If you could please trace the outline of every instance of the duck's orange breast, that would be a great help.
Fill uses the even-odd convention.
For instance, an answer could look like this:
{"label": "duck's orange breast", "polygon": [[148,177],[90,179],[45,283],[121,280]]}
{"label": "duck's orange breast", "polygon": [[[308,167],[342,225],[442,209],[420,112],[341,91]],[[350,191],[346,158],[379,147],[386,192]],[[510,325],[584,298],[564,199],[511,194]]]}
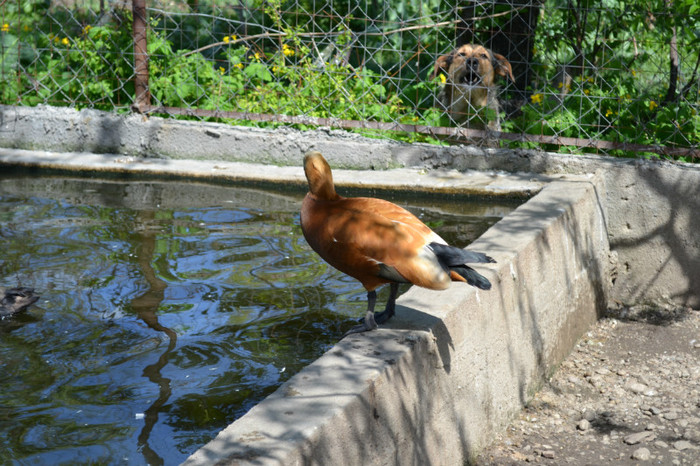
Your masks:
{"label": "duck's orange breast", "polygon": [[[371,198],[340,198],[332,200],[322,200],[309,192],[304,200],[301,213],[302,230],[309,244],[320,256],[335,268],[357,279],[369,290],[392,281],[405,281],[429,288],[444,289],[450,284],[449,276],[426,247],[431,242],[445,243],[442,239],[412,214],[399,206],[384,200]],[[387,275],[387,268],[397,272],[403,280],[390,279]]]}

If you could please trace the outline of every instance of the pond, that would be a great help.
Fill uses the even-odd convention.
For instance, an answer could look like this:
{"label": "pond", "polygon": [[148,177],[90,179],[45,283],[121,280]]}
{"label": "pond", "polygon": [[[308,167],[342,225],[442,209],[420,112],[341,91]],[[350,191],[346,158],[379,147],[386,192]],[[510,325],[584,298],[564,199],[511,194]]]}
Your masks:
{"label": "pond", "polygon": [[[0,459],[18,464],[102,463],[178,464],[294,374],[329,349],[364,313],[367,295],[359,283],[327,266],[307,245],[300,230],[298,213],[304,192],[295,186],[276,191],[250,187],[160,181],[71,178],[16,172],[0,175],[0,287],[32,286],[42,298],[28,311],[0,321]],[[382,195],[409,208],[453,244],[465,246],[517,205],[512,202],[471,203],[461,199],[398,199]],[[386,300],[386,290],[381,290],[379,300]]]}

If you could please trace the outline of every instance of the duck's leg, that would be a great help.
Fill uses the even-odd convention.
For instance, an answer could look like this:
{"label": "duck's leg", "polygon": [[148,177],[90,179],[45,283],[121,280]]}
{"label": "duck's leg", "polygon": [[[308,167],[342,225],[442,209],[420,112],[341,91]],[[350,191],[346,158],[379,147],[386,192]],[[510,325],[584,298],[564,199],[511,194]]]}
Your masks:
{"label": "duck's leg", "polygon": [[375,314],[374,317],[377,324],[382,324],[388,321],[395,313],[395,302],[398,294],[399,288],[399,283],[390,283],[390,294],[384,311]]}
{"label": "duck's leg", "polygon": [[368,306],[364,320],[362,324],[353,327],[345,333],[343,337],[355,333],[360,333],[376,329],[377,327],[377,323],[375,320],[374,308],[376,303],[376,291],[372,290],[367,293]]}

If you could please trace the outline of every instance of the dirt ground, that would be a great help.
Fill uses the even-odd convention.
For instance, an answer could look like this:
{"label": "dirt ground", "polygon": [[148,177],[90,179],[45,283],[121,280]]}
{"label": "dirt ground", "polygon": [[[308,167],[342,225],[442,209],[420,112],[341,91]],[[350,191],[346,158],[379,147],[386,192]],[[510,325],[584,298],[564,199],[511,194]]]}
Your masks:
{"label": "dirt ground", "polygon": [[475,462],[479,465],[507,465],[529,463],[558,465],[645,464],[678,465],[700,465],[700,311],[688,309],[624,309],[613,311],[599,321],[580,341],[552,378],[513,422]]}

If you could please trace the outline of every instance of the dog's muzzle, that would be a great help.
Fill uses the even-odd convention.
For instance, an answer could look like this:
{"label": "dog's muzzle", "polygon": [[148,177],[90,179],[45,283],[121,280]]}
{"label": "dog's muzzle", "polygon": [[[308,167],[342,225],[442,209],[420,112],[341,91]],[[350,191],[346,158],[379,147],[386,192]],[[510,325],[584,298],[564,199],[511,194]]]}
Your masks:
{"label": "dog's muzzle", "polygon": [[465,73],[461,80],[465,84],[473,86],[477,85],[481,83],[482,78],[479,72],[479,60],[476,58],[468,58],[465,62]]}

